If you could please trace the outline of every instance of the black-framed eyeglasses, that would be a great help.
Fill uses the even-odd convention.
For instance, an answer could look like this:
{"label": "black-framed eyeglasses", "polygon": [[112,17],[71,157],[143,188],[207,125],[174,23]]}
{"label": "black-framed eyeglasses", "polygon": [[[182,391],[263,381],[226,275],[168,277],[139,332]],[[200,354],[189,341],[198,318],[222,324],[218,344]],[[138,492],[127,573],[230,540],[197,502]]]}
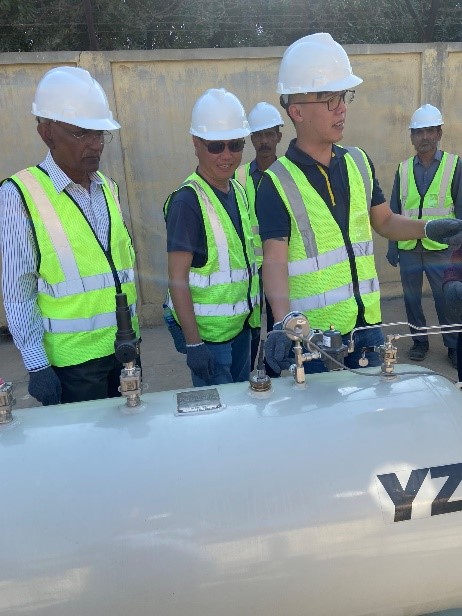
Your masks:
{"label": "black-framed eyeglasses", "polygon": [[61,124],[55,123],[67,133],[77,139],[80,143],[89,144],[97,140],[102,144],[107,144],[111,142],[113,138],[113,133],[103,130],[88,130],[82,129],[81,131],[75,132],[68,129]]}
{"label": "black-framed eyeglasses", "polygon": [[235,153],[242,152],[244,148],[245,144],[245,139],[243,138],[227,141],[207,141],[199,137],[200,141],[204,144],[210,154],[219,154],[225,150],[226,146],[231,153]]}
{"label": "black-framed eyeglasses", "polygon": [[292,104],[327,104],[328,110],[333,111],[337,110],[341,103],[342,102],[348,105],[354,100],[355,92],[354,90],[348,90],[341,92],[337,93],[326,100],[308,101],[301,101]]}

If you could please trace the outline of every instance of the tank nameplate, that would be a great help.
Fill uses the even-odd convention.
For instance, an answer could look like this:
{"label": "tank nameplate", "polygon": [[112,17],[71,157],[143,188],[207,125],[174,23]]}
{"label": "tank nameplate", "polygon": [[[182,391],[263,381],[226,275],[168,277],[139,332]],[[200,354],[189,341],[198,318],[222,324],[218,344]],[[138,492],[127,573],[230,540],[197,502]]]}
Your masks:
{"label": "tank nameplate", "polygon": [[192,414],[216,412],[223,409],[217,388],[212,389],[203,389],[177,393],[177,415],[188,415]]}

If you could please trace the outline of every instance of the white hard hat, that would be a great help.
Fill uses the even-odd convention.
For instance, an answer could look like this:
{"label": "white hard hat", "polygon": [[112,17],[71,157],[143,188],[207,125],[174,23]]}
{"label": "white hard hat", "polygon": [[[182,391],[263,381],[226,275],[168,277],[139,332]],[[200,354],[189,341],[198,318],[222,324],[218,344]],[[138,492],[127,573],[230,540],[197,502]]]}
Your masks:
{"label": "white hard hat", "polygon": [[248,116],[248,120],[251,133],[257,132],[266,129],[284,125],[284,122],[278,110],[272,105],[266,102],[259,102],[253,107]]}
{"label": "white hard hat", "polygon": [[353,74],[349,59],[344,49],[327,33],[316,33],[302,38],[296,41],[286,49],[280,65],[277,92],[281,94],[290,94],[314,92],[335,92],[345,90],[359,85],[363,80]]}
{"label": "white hard hat", "polygon": [[413,114],[410,122],[409,129],[414,129],[430,127],[440,126],[444,124],[441,113],[439,109],[429,104],[425,104],[418,108]]}
{"label": "white hard hat", "polygon": [[249,124],[247,120],[244,108],[238,98],[233,94],[222,88],[218,89],[209,89],[197,99],[193,107],[190,131],[191,134],[208,140],[226,140],[244,137],[250,134]]}
{"label": "white hard hat", "polygon": [[85,129],[102,130],[112,130],[120,128],[120,124],[113,119],[105,92],[97,81],[84,69],[76,67],[63,66],[51,69],[43,76],[38,85],[35,95],[35,99],[32,105],[32,114],[36,116],[68,123]]}

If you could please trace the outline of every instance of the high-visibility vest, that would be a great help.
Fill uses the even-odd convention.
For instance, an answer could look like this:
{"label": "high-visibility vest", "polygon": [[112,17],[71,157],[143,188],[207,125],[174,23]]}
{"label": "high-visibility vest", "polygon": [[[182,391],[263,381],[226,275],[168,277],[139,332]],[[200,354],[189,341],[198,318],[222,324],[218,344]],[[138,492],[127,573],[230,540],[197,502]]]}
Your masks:
{"label": "high-visibility vest", "polygon": [[[236,195],[236,201],[241,220],[244,242],[241,239],[224,207],[209,184],[196,173],[189,176],[178,190],[189,187],[196,193],[204,224],[208,258],[204,267],[191,267],[189,274],[189,285],[199,334],[204,341],[213,342],[226,342],[234,338],[242,331],[246,321],[253,327],[258,327],[260,323],[258,272],[253,247],[253,241],[245,193],[241,185],[235,180],[229,180]],[[179,322],[171,297],[168,295],[167,302],[175,318]],[[164,214],[166,216],[171,199],[175,192],[165,201]]]}
{"label": "high-visibility vest", "polygon": [[[425,194],[421,196],[416,185],[414,173],[414,156],[400,163],[399,167],[400,185],[400,197],[402,208],[402,213],[406,218],[429,220],[441,218],[455,218],[454,207],[451,191],[451,187],[458,159],[456,155],[443,152],[440,163],[433,179]],[[426,238],[421,238],[422,245],[429,250],[440,250],[445,249],[449,246]],[[416,247],[417,240],[398,241],[398,248],[404,250],[410,250]]]}
{"label": "high-visibility vest", "polygon": [[249,209],[249,215],[251,223],[252,231],[254,238],[254,249],[258,268],[262,266],[263,257],[262,242],[259,233],[259,225],[256,213],[255,203],[256,199],[256,192],[254,182],[250,172],[250,167],[251,163],[246,163],[238,168],[235,173],[235,177],[244,188],[246,193]]}
{"label": "high-visibility vest", "polygon": [[381,321],[379,284],[374,261],[372,235],[369,214],[372,192],[372,173],[366,155],[357,148],[350,148],[345,156],[349,182],[350,201],[349,214],[349,237],[346,245],[341,231],[328,206],[308,180],[300,168],[285,157],[280,158],[267,170],[290,216],[291,232],[288,249],[288,273],[290,308],[304,313],[309,320],[311,327],[326,330],[332,325],[344,335],[355,327],[361,302],[364,307],[364,317],[367,323],[375,324]]}
{"label": "high-visibility vest", "polygon": [[89,360],[114,354],[115,335],[117,330],[115,292],[126,293],[135,332],[139,335],[138,320],[136,316],[136,291],[134,279],[134,266],[135,256],[131,240],[123,221],[114,183],[98,173],[103,182],[102,187],[108,208],[110,224],[110,244],[107,251],[103,249],[93,230],[75,203],[65,192],[57,193],[49,176],[38,167],[30,167],[10,177],[23,196],[23,200],[28,211],[36,240],[39,254],[37,303],[42,317],[44,329],[44,346],[50,364],[60,367],[80,364]]}

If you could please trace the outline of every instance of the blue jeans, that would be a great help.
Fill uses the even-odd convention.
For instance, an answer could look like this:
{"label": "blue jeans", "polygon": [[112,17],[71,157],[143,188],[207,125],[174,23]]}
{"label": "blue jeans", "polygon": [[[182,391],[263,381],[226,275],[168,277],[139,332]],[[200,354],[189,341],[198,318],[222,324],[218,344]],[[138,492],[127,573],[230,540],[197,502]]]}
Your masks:
{"label": "blue jeans", "polygon": [[215,359],[213,376],[211,382],[207,383],[195,375],[191,370],[192,380],[194,387],[200,387],[210,385],[217,385],[236,382],[242,382],[248,380],[250,376],[250,342],[251,336],[249,328],[246,328],[237,336],[231,341],[224,343],[205,343]]}
{"label": "blue jeans", "polygon": [[[376,327],[368,330],[363,330],[355,333],[353,338],[355,345],[355,350],[346,356],[344,362],[347,368],[355,369],[360,368],[359,360],[362,356],[362,349],[368,346],[371,350],[366,351],[365,356],[369,360],[368,367],[376,367],[381,365],[379,353],[372,350],[373,347],[384,343],[384,338],[381,327]],[[324,364],[319,358],[305,363],[304,365],[305,373],[310,374],[326,372],[327,370]],[[350,334],[347,334],[342,337],[343,344],[348,345],[350,338]]]}
{"label": "blue jeans", "polygon": [[[423,273],[425,273],[431,288],[438,320],[440,325],[450,324],[445,312],[445,302],[442,285],[444,271],[449,265],[452,249],[438,250],[426,250],[419,241],[417,245],[413,250],[398,250],[400,273],[404,296],[404,300],[408,322],[412,325],[423,327],[427,325],[422,306]],[[451,334],[443,334],[444,345],[449,348],[457,348],[457,333]],[[428,337],[424,331],[420,331],[418,335],[413,337],[413,341],[428,345]],[[410,331],[414,334],[418,331],[411,327]]]}

